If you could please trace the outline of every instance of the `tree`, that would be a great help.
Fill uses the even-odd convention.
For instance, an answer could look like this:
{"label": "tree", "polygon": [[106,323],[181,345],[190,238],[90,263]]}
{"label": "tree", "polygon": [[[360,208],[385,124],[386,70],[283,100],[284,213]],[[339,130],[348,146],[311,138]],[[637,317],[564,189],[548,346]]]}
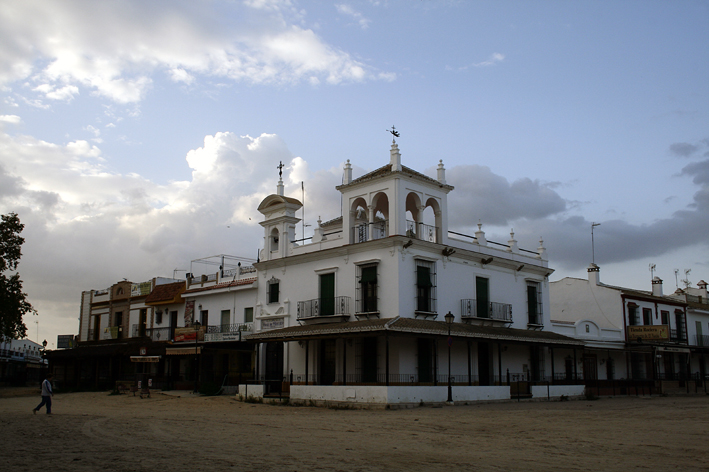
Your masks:
{"label": "tree", "polygon": [[24,227],[16,213],[1,216],[0,227],[0,338],[11,339],[21,339],[25,337],[27,329],[23,321],[23,316],[27,313],[37,314],[33,307],[26,299],[27,295],[22,292],[22,281],[18,273],[5,275],[9,271],[16,271],[21,257],[21,247],[25,240],[20,235]]}

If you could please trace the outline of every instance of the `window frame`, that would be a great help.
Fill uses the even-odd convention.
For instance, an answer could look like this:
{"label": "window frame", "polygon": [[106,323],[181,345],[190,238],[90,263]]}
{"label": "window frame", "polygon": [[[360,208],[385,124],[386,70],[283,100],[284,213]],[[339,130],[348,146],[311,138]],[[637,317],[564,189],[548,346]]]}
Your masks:
{"label": "window frame", "polygon": [[273,277],[267,282],[267,304],[279,303],[280,293],[280,280]]}
{"label": "window frame", "polygon": [[[542,288],[541,282],[537,280],[526,280],[525,289],[526,289],[527,311],[527,322],[528,326],[543,326],[543,311]],[[534,288],[535,300],[530,300],[530,288]],[[534,306],[534,320],[531,310]]]}
{"label": "window frame", "polygon": [[[415,288],[415,313],[429,313],[433,314],[437,313],[436,298],[437,279],[436,266],[436,262],[424,259],[417,259],[415,261]],[[425,274],[419,268],[427,269],[428,273],[428,284],[421,283]]]}
{"label": "window frame", "polygon": [[[379,313],[379,292],[378,288],[379,276],[379,263],[375,263],[357,264],[356,285],[356,313]],[[373,280],[363,279],[365,278],[365,271],[370,272],[373,270],[374,274]],[[371,278],[371,274],[367,278]]]}

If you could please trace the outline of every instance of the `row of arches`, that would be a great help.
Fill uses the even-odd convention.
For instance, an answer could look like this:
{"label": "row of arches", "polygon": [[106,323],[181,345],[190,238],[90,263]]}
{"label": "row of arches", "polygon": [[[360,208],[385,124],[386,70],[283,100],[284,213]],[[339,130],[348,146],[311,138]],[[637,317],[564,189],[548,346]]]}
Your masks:
{"label": "row of arches", "polygon": [[[396,228],[390,228],[390,203],[388,195],[384,192],[378,192],[372,198],[369,204],[364,197],[358,197],[352,201],[349,213],[349,226],[352,230],[353,242],[363,242],[369,240],[382,238],[397,233]],[[434,242],[440,242],[440,229],[442,225],[440,201],[433,197],[429,197],[423,202],[419,193],[414,192],[410,192],[406,195],[404,213],[406,223],[405,234],[409,236]]]}

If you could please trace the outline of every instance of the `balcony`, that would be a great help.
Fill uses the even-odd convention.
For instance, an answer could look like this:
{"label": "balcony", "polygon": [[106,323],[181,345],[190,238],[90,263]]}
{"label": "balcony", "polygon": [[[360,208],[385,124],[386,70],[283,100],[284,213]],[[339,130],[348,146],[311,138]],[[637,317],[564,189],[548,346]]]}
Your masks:
{"label": "balcony", "polygon": [[709,335],[695,335],[695,344],[693,345],[707,347],[709,346]]}
{"label": "balcony", "polygon": [[381,220],[376,222],[359,224],[351,229],[351,240],[353,244],[360,243],[385,238],[388,234],[388,220]]}
{"label": "balcony", "polygon": [[670,342],[676,343],[687,344],[687,340],[686,333],[683,329],[671,329],[670,332]]}
{"label": "balcony", "polygon": [[430,242],[440,242],[439,230],[438,227],[434,226],[407,220],[406,235],[408,237]]}
{"label": "balcony", "polygon": [[299,301],[297,307],[297,319],[307,324],[312,324],[330,322],[345,321],[350,318],[350,297],[341,296],[330,298],[321,298],[304,301]]}
{"label": "balcony", "polygon": [[252,331],[252,323],[238,323],[234,324],[227,324],[207,326],[204,338],[205,342],[234,341],[241,341],[243,333]]}
{"label": "balcony", "polygon": [[461,302],[461,318],[465,321],[471,324],[485,325],[508,324],[513,322],[512,311],[512,305],[503,303],[493,302],[478,301],[474,299],[463,299]]}

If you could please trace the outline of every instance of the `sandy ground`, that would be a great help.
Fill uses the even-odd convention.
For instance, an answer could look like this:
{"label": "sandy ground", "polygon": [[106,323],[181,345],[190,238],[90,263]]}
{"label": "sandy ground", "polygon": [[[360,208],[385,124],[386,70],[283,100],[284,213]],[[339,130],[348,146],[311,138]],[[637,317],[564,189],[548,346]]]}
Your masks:
{"label": "sandy ground", "polygon": [[39,402],[40,396],[0,396],[0,470],[7,471],[204,471],[294,471],[327,470],[341,471],[418,470],[543,471],[709,470],[709,396],[650,398],[606,398],[595,401],[501,403],[437,408],[423,407],[406,410],[348,410],[241,403],[230,397],[196,397],[186,393],[180,397],[153,392],[149,400],[130,395],[110,396],[106,393],[56,394],[51,415],[30,412]]}

